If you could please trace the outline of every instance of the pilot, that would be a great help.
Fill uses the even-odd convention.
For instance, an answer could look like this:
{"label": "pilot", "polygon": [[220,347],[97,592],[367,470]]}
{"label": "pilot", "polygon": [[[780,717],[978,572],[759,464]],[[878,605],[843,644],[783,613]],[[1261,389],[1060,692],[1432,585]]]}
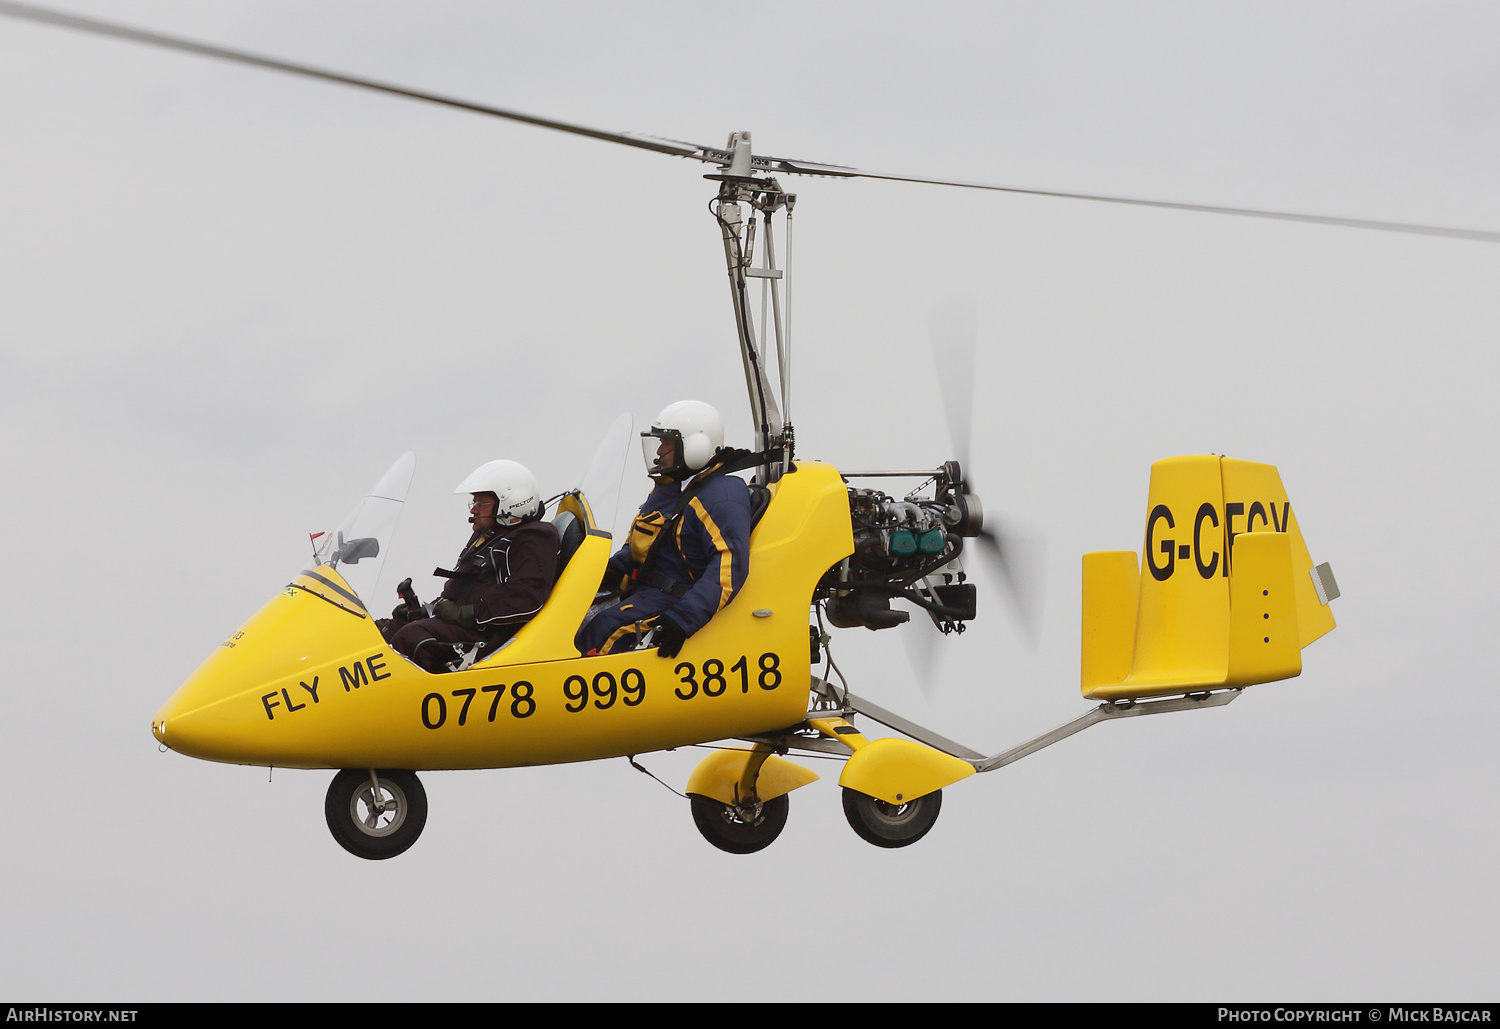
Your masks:
{"label": "pilot", "polygon": [[454,493],[471,493],[470,518],[474,531],[452,570],[436,569],[434,574],[448,579],[430,617],[415,618],[405,602],[396,608],[391,618],[377,623],[394,648],[430,673],[448,672],[459,656],[457,648],[476,643],[500,644],[511,637],[540,610],[554,586],[560,543],[558,531],[552,524],[541,520],[544,510],[537,481],[528,469],[514,461],[498,460],[482,465],[457,486]]}
{"label": "pilot", "polygon": [[649,431],[641,433],[649,474],[656,484],[633,522],[626,544],[609,561],[600,590],[620,594],[615,600],[590,612],[574,642],[585,656],[630,649],[654,629],[651,639],[662,657],[676,657],[684,643],[731,601],[744,583],[748,568],[751,504],[746,482],[726,472],[750,466],[748,453],[723,447],[723,421],[715,408],[700,401],[681,401],[665,408]]}

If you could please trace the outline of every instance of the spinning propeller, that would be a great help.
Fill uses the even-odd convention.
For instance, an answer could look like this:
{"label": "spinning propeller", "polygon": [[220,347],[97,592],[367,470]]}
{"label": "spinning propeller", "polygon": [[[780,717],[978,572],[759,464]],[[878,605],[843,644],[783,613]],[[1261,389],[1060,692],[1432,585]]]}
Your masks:
{"label": "spinning propeller", "polygon": [[[972,297],[957,297],[935,304],[929,312],[930,339],[952,451],[962,471],[967,491],[980,495],[972,468],[973,391],[977,334],[977,309]],[[1044,551],[1041,539],[1019,530],[1011,523],[1001,521],[993,509],[983,511],[982,527],[964,556],[975,555],[1010,608],[1028,644],[1035,648],[1039,635],[1043,589]],[[935,643],[941,634],[929,618],[918,617],[902,636],[913,671],[925,694],[931,697],[936,667]]]}
{"label": "spinning propeller", "polygon": [[[952,448],[970,491],[980,496],[972,469],[972,420],[977,330],[976,306],[972,298],[957,298],[934,305],[929,314],[930,335]],[[1029,642],[1035,644],[1039,631],[1041,592],[1041,543],[1008,523],[1003,523],[993,510],[985,512],[975,548],[1004,592]]]}

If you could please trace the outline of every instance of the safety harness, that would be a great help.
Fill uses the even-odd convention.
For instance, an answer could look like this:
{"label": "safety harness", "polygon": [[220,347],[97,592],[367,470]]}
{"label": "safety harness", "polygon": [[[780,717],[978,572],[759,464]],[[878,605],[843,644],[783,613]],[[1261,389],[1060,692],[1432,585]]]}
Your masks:
{"label": "safety harness", "polygon": [[[685,595],[696,582],[676,538],[682,516],[694,498],[708,482],[722,475],[783,459],[781,448],[758,452],[734,448],[721,448],[715,455],[715,461],[696,475],[671,506],[648,514],[638,514],[632,522],[627,538],[627,542],[634,565],[622,585],[622,591],[628,593],[643,587],[654,588],[678,597]],[[679,562],[691,580],[685,583],[657,568],[646,569],[665,539],[670,539],[677,550]]]}

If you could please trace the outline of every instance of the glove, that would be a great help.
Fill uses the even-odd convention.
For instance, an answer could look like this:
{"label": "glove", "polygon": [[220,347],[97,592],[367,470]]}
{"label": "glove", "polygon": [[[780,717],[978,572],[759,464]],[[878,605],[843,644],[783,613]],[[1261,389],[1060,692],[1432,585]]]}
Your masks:
{"label": "glove", "polygon": [[668,658],[676,657],[679,653],[687,638],[687,634],[679,624],[668,615],[662,614],[656,622],[656,632],[653,640],[657,645],[658,655]]}
{"label": "glove", "polygon": [[434,606],[434,615],[446,623],[471,628],[476,626],[472,605],[460,606],[449,600],[444,599],[437,602]]}

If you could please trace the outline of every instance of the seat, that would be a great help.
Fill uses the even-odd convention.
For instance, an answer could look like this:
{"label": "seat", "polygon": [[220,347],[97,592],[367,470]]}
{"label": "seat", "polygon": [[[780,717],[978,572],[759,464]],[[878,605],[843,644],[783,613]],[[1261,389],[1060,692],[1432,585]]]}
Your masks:
{"label": "seat", "polygon": [[586,531],[576,515],[568,511],[561,511],[553,518],[553,524],[560,536],[560,542],[556,574],[557,578],[561,578],[563,571],[586,537]]}
{"label": "seat", "polygon": [[772,497],[771,491],[765,485],[749,484],[749,488],[751,511],[750,525],[752,530],[756,527],[768,508]]}

